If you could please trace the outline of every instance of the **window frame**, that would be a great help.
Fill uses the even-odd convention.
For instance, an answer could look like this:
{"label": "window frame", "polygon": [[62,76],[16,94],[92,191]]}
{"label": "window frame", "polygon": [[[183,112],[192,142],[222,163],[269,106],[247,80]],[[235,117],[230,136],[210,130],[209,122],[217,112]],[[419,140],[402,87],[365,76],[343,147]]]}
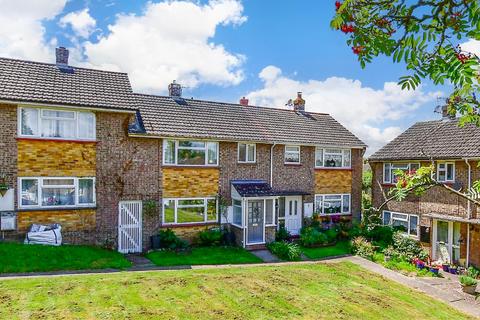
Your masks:
{"label": "window frame", "polygon": [[[284,150],[284,164],[293,164],[297,165],[301,164],[301,146],[299,145],[285,145]],[[298,162],[287,161],[287,154],[289,153],[293,153],[298,154]],[[287,151],[287,147],[288,149],[289,147],[293,147],[298,148],[298,151]]]}
{"label": "window frame", "polygon": [[[315,155],[314,164],[315,168],[338,169],[351,169],[352,165],[352,149],[346,148],[326,147],[316,146],[315,149]],[[335,154],[336,155],[341,155],[342,159],[342,166],[338,167],[331,167],[325,166],[325,156],[326,154],[331,155]],[[318,155],[318,154],[321,149],[322,157],[322,165],[317,165]],[[346,152],[349,152],[350,156],[350,162],[348,166],[345,165],[346,159],[346,155],[345,157]],[[341,152],[339,153],[334,153],[326,152],[326,150],[331,150],[333,149],[341,150]]]}
{"label": "window frame", "polygon": [[[18,193],[17,198],[18,204],[18,208],[23,209],[49,209],[72,208],[89,208],[96,207],[96,177],[18,177]],[[56,205],[46,206],[42,205],[43,197],[43,189],[54,188],[70,188],[73,186],[75,190],[75,204],[71,205]],[[34,205],[22,205],[22,180],[37,180],[37,192],[38,204]],[[93,180],[93,203],[79,203],[79,180]],[[72,185],[53,185],[44,187],[43,180],[65,180],[67,179],[72,179],[75,183]]]}
{"label": "window frame", "polygon": [[[344,215],[351,215],[352,213],[351,202],[352,204],[351,193],[343,193],[341,194],[315,194],[314,197],[314,210],[313,212],[318,214],[320,216]],[[341,206],[340,204],[341,212],[339,213],[325,213],[324,207],[322,211],[323,212],[318,212],[317,203],[318,203],[317,199],[318,197],[322,197],[321,203],[325,202],[324,201],[324,197],[326,196],[336,196],[340,197]],[[348,211],[344,211],[344,197],[348,195]]]}
{"label": "window frame", "polygon": [[[219,141],[213,141],[197,140],[183,139],[180,140],[176,139],[163,139],[162,146],[162,164],[166,166],[174,166],[197,167],[217,167],[219,164]],[[178,149],[202,150],[204,150],[205,154],[205,164],[178,164]],[[166,162],[166,154],[165,150],[169,141],[174,141],[174,163]],[[216,146],[216,164],[209,164],[208,161],[209,160],[208,155],[208,147],[209,143],[214,143]],[[193,147],[190,148],[186,147],[179,147],[179,141],[200,142],[205,144],[205,148]]]}
{"label": "window frame", "polygon": [[[403,164],[407,166],[406,170],[410,172],[412,165],[416,165],[418,167],[417,169],[421,167],[421,164],[418,162],[383,162],[383,171],[382,176],[383,174],[382,180],[384,184],[395,184],[394,178],[394,170],[403,170],[399,168],[397,168],[393,169],[393,165],[401,165]],[[389,176],[387,181],[386,177],[386,174],[385,174],[387,164],[389,167]]]}
{"label": "window frame", "polygon": [[[67,109],[57,108],[46,108],[25,106],[21,106],[18,110],[17,119],[17,131],[18,137],[25,138],[30,138],[51,140],[84,141],[96,141],[96,115],[94,112],[86,110]],[[50,120],[54,120],[71,121],[74,125],[74,137],[54,137],[42,136],[42,119]],[[37,120],[36,118],[37,133],[32,135],[24,134],[22,132],[22,109],[37,109]],[[79,122],[79,113],[84,113],[93,115],[93,137],[90,138],[86,137],[80,137]],[[45,116],[42,114],[46,111],[72,112],[74,115],[74,119],[66,118]]]}
{"label": "window frame", "polygon": [[[256,144],[254,143],[250,143],[238,142],[237,145],[237,162],[240,163],[256,163]],[[240,145],[245,145],[245,160],[241,160],[240,157]],[[248,159],[248,148],[253,146],[253,161],[249,160]]]}
{"label": "window frame", "polygon": [[[163,198],[161,203],[162,211],[162,226],[188,225],[193,225],[214,223],[218,223],[219,215],[219,208],[218,199],[215,197],[191,197],[189,198]],[[204,217],[203,221],[197,222],[178,222],[178,206],[179,208],[178,201],[195,201],[197,200],[203,200],[203,205],[181,205],[180,207],[184,208],[193,207],[204,207]],[[174,222],[165,222],[165,202],[172,201],[174,202]],[[208,220],[208,200],[215,200],[216,207],[216,211],[215,220]]]}
{"label": "window frame", "polygon": [[[437,162],[437,166],[436,175],[437,181],[447,183],[454,183],[455,181],[456,176],[455,171],[456,171],[455,162],[451,161],[439,161],[441,162]],[[448,165],[452,165],[452,179],[448,179]],[[445,173],[445,178],[444,180],[440,180],[440,171],[444,171]],[[440,165],[444,165],[445,167],[444,169],[440,170]]]}
{"label": "window frame", "polygon": [[[417,239],[420,237],[420,216],[417,214],[404,213],[391,211],[389,210],[383,210],[382,213],[382,224],[385,225],[385,214],[386,212],[390,213],[390,217],[389,221],[388,226],[393,226],[393,222],[394,220],[406,222],[408,226],[407,231],[403,232],[404,234],[414,238]],[[411,229],[410,226],[411,216],[416,217],[417,221],[416,234],[414,235],[410,233]],[[404,219],[394,218],[394,214],[407,216],[408,217]]]}
{"label": "window frame", "polygon": [[[242,228],[243,226],[244,221],[243,206],[243,200],[241,199],[232,198],[232,225]],[[240,224],[235,223],[235,207],[240,208]],[[239,202],[240,203],[239,205],[235,204],[235,202]]]}

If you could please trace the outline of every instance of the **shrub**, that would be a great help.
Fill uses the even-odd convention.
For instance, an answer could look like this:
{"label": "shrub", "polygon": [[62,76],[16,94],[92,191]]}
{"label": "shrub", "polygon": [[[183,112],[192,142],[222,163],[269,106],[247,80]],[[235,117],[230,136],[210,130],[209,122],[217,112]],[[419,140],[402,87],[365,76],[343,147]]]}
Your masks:
{"label": "shrub", "polygon": [[353,253],[357,255],[365,258],[371,260],[373,259],[374,251],[374,249],[371,243],[367,241],[364,237],[360,236],[355,238],[354,238],[352,242],[352,249]]}
{"label": "shrub", "polygon": [[467,276],[472,277],[470,278],[477,279],[480,275],[480,270],[472,266],[470,266],[467,270]]}
{"label": "shrub", "polygon": [[307,227],[312,227],[318,230],[320,229],[321,221],[320,217],[318,213],[314,213],[313,212],[312,217],[304,219],[304,226]]}
{"label": "shrub", "polygon": [[301,254],[300,248],[297,244],[291,243],[284,241],[275,241],[277,242],[272,242],[268,244],[267,243],[267,248],[275,255],[280,258],[280,259],[285,260],[293,261],[300,260],[300,256]]}
{"label": "shrub", "polygon": [[425,252],[422,248],[419,242],[412,238],[407,236],[401,231],[396,231],[393,236],[393,246],[398,254],[398,256],[407,261],[411,261],[412,259],[417,257],[424,260],[429,256],[425,257]]}
{"label": "shrub", "polygon": [[477,285],[478,281],[475,279],[469,276],[460,276],[459,279],[462,286],[473,286]]}
{"label": "shrub", "polygon": [[388,226],[376,226],[371,229],[365,232],[365,236],[366,238],[382,247],[387,247],[387,246],[392,244],[393,242],[393,237],[394,231],[392,227]]}
{"label": "shrub", "polygon": [[212,228],[214,229],[210,229],[204,230],[199,232],[197,237],[198,241],[198,245],[203,246],[218,246],[222,244],[224,236],[222,231],[218,228]]}
{"label": "shrub", "polygon": [[329,243],[336,241],[338,235],[338,231],[334,229],[329,229],[325,231],[325,236],[326,234]]}
{"label": "shrub", "polygon": [[184,240],[180,239],[174,232],[174,231],[170,229],[165,229],[167,230],[160,230],[159,232],[160,242],[160,246],[161,248],[174,250],[181,249],[188,247],[188,243]]}
{"label": "shrub", "polygon": [[328,243],[328,238],[325,234],[320,232],[316,229],[312,227],[307,227],[302,229],[300,233],[300,241],[303,246],[308,247],[312,247],[316,245],[324,244]]}
{"label": "shrub", "polygon": [[288,232],[285,226],[280,226],[278,231],[276,231],[275,237],[275,241],[286,241],[290,239],[291,235],[289,231]]}

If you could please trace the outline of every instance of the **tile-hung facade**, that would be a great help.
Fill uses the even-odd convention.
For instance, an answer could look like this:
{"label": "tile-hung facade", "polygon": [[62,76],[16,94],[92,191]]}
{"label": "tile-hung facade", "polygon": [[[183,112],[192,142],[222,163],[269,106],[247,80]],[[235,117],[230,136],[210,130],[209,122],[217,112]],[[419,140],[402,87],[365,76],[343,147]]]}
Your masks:
{"label": "tile-hung facade", "polygon": [[304,217],[316,212],[322,215],[343,215],[356,218],[360,216],[362,158],[366,145],[328,115],[304,112],[302,102],[293,110],[286,110],[185,99],[178,94],[178,86],[171,86],[169,97],[136,94],[132,91],[126,74],[71,67],[65,59],[65,49],[57,49],[57,64],[47,64],[0,58],[0,143],[2,150],[0,175],[10,190],[0,197],[0,209],[4,234],[11,238],[22,238],[32,223],[61,223],[65,242],[107,245],[124,252],[140,251],[148,247],[150,236],[162,228],[170,228],[184,238],[192,240],[200,230],[223,223],[231,224],[238,244],[247,247],[272,241],[277,228],[283,224],[294,234],[298,233]]}
{"label": "tile-hung facade", "polygon": [[[379,206],[388,196],[388,191],[396,181],[394,170],[415,170],[421,166],[434,165],[437,180],[464,192],[471,187],[473,181],[480,179],[480,171],[478,164],[480,157],[480,129],[474,125],[458,126],[458,121],[449,117],[445,114],[442,120],[416,123],[395,139],[370,157],[369,161],[373,171],[373,201],[375,206]],[[402,202],[392,201],[383,209],[382,216],[384,223],[403,227],[406,234],[420,240],[430,251],[432,257],[437,260],[448,260],[454,263],[480,265],[480,217],[476,206],[440,187],[434,187],[421,196],[410,195]]]}

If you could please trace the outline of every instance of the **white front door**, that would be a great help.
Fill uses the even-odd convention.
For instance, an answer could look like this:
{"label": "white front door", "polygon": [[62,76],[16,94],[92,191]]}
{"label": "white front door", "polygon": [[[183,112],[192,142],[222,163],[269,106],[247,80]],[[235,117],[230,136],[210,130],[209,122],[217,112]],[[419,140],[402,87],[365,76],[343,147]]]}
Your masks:
{"label": "white front door", "polygon": [[298,235],[302,226],[302,196],[286,196],[285,199],[285,228],[293,235]]}
{"label": "white front door", "polygon": [[433,250],[434,260],[440,260],[451,263],[458,263],[460,256],[460,250],[461,224],[458,222],[447,221],[437,220],[433,220],[433,239],[434,239],[433,243],[434,247]]}
{"label": "white front door", "polygon": [[122,253],[131,253],[142,252],[142,201],[124,201],[119,203],[118,237],[118,251]]}

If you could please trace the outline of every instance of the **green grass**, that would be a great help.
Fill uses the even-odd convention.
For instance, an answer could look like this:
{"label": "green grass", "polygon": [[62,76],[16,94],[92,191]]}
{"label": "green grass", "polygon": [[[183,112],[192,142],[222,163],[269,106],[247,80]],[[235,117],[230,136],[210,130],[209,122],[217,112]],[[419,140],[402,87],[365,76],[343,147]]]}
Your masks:
{"label": "green grass", "polygon": [[234,247],[195,247],[190,250],[178,252],[166,250],[149,252],[146,256],[149,259],[155,264],[161,266],[190,265],[194,265],[229,264],[258,263],[262,262],[262,260],[251,253],[242,248]]}
{"label": "green grass", "polygon": [[394,259],[387,261],[384,260],[384,254],[376,252],[373,258],[373,261],[384,266],[389,269],[399,272],[405,275],[423,277],[431,277],[436,276],[425,268],[421,270],[417,268],[411,263],[407,261]]}
{"label": "green grass", "polygon": [[301,249],[304,255],[311,259],[318,259],[333,256],[337,256],[351,253],[350,241],[339,241],[333,246],[314,248],[310,248],[302,247]]}
{"label": "green grass", "polygon": [[19,243],[5,242],[0,242],[0,273],[40,272],[46,271],[69,270],[92,269],[114,268],[119,269],[127,268],[132,264],[120,253],[96,247],[88,246],[84,246],[64,245],[59,247],[38,245],[27,245]]}
{"label": "green grass", "polygon": [[187,270],[126,273],[59,277],[51,278],[47,277],[24,279],[0,280],[0,319],[210,319],[406,319],[472,319],[446,305],[419,292],[385,279],[351,263],[319,264],[221,268],[198,270]]}

